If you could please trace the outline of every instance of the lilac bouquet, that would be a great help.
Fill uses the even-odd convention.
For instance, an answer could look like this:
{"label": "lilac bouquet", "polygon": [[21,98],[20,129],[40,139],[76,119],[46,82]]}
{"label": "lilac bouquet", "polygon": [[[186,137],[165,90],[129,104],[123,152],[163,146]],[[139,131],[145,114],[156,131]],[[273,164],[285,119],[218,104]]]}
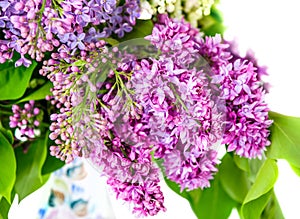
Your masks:
{"label": "lilac bouquet", "polygon": [[[0,2],[0,71],[0,156],[8,168],[1,168],[0,198],[1,216],[6,219],[11,202],[17,194],[20,201],[44,184],[52,172],[77,158],[85,159],[101,173],[116,196],[131,205],[133,214],[137,216],[152,216],[167,210],[164,204],[164,195],[159,182],[164,179],[170,188],[188,200],[197,218],[227,218],[233,208],[238,208],[241,218],[283,217],[273,189],[278,174],[276,159],[286,159],[299,174],[298,144],[299,138],[295,134],[300,125],[299,119],[271,112],[263,97],[268,91],[268,84],[262,80],[267,73],[265,68],[257,65],[255,58],[252,54],[242,57],[234,50],[234,43],[222,40],[223,29],[219,15],[212,2],[199,0],[196,6],[203,9],[199,11],[189,6],[187,2],[160,1],[68,0],[39,0],[23,1],[5,0]],[[222,147],[227,151],[225,155],[219,152]]]}

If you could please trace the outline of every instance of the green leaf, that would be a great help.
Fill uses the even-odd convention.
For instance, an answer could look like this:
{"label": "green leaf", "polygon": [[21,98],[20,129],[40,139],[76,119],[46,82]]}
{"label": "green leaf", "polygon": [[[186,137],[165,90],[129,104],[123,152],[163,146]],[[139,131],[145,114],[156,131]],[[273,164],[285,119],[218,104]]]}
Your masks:
{"label": "green leaf", "polygon": [[41,87],[37,90],[27,96],[23,98],[19,101],[18,102],[18,103],[25,102],[31,100],[37,100],[46,99],[44,98],[48,95],[51,95],[50,88],[54,87],[53,86],[53,84],[49,81],[47,82]]}
{"label": "green leaf", "polygon": [[245,158],[246,157],[241,157],[237,155],[233,155],[233,159],[235,163],[235,165],[241,169],[242,170],[246,172],[250,172],[250,170],[249,159]]}
{"label": "green leaf", "polygon": [[49,154],[51,153],[47,153],[47,156],[44,164],[42,168],[42,175],[48,174],[53,172],[58,169],[62,168],[65,164],[66,163],[57,158],[51,155]]}
{"label": "green leaf", "polygon": [[3,196],[10,204],[11,198],[11,192],[13,188],[16,178],[16,161],[14,153],[12,146],[4,135],[0,131],[0,160],[3,166],[0,169],[0,197]]}
{"label": "green leaf", "polygon": [[300,168],[300,136],[299,132],[300,128],[300,118],[293,117],[287,116],[273,112],[269,112],[269,117],[274,121],[270,129],[271,131],[271,145],[267,152],[267,157],[275,159],[285,159],[292,165],[296,167]]}
{"label": "green leaf", "polygon": [[203,17],[200,21],[200,28],[205,34],[206,35],[213,36],[216,34],[223,34],[226,28],[225,27],[223,24],[223,21],[221,11],[219,11],[214,5],[211,9],[211,11],[210,15]]}
{"label": "green leaf", "polygon": [[103,40],[112,46],[118,45],[119,43],[119,41],[113,38],[101,38],[98,40]]}
{"label": "green leaf", "polygon": [[232,199],[231,199],[223,189],[220,182],[219,175],[216,175],[214,180],[212,181],[211,182],[211,187],[203,190],[199,198],[193,198],[191,202],[191,206],[197,217],[199,219],[203,218],[204,219],[227,219],[231,213],[232,209],[238,204]]}
{"label": "green leaf", "polygon": [[260,219],[261,217],[261,215],[264,209],[267,205],[270,200],[270,198],[272,194],[272,190],[269,191],[258,198],[249,202],[242,206],[241,210],[243,219]]}
{"label": "green leaf", "polygon": [[0,100],[14,100],[19,98],[22,97],[25,92],[30,80],[33,71],[37,65],[37,64],[38,63],[34,62],[27,68],[23,66],[22,66],[15,68],[14,63],[12,62],[5,62],[4,64],[0,64]]}
{"label": "green leaf", "polygon": [[[47,153],[45,161],[42,168],[42,175],[48,174],[53,172],[58,169],[59,169],[65,165],[65,162],[51,155],[50,154],[50,146],[55,142],[51,141],[47,136],[45,145],[47,145]],[[45,135],[48,136],[49,136],[49,132]]]}
{"label": "green leaf", "polygon": [[273,191],[269,202],[265,208],[261,216],[261,219],[284,219],[284,217],[281,209],[275,194],[273,189]]}
{"label": "green leaf", "polygon": [[10,207],[11,206],[9,202],[4,198],[1,199],[0,197],[0,219],[8,219],[8,215]]}
{"label": "green leaf", "polygon": [[273,188],[278,176],[278,168],[275,160],[271,159],[267,159],[263,164],[258,172],[254,183],[251,187],[246,196],[243,203],[241,212],[242,212],[243,217],[247,219],[251,219],[260,218],[256,216],[258,213],[253,212],[255,211],[259,212],[259,216],[266,205],[269,199],[271,194],[270,192]]}
{"label": "green leaf", "polygon": [[278,176],[278,168],[275,160],[271,159],[267,159],[263,164],[258,173],[256,179],[254,183],[250,189],[244,201],[244,203],[250,202],[251,201],[257,198],[266,193],[273,188]]}
{"label": "green leaf", "polygon": [[198,219],[227,219],[229,216],[232,210],[237,204],[233,199],[231,199],[223,189],[220,182],[219,175],[217,174],[214,179],[211,183],[211,187],[203,190],[197,189],[190,191],[186,191],[184,190],[181,194],[179,187],[176,183],[171,181],[166,178],[164,178],[167,184],[174,192],[188,200],[191,206],[191,207]]}
{"label": "green leaf", "polygon": [[247,194],[250,187],[250,182],[248,178],[247,177],[247,173],[243,171],[239,168],[238,167],[234,161],[234,159],[230,154],[226,154],[223,158],[221,164],[219,168],[220,180],[222,185],[224,189],[231,198],[236,201],[242,204]]}
{"label": "green leaf", "polygon": [[0,131],[6,138],[11,145],[12,145],[14,141],[14,137],[11,130],[5,129],[2,125],[1,120],[0,123]]}
{"label": "green leaf", "polygon": [[153,22],[150,20],[137,20],[136,25],[134,26],[132,31],[126,34],[125,35],[124,37],[120,39],[121,42],[128,41],[126,40],[131,40],[137,38],[143,38],[146,36],[150,35],[152,32],[153,26]]}
{"label": "green leaf", "polygon": [[44,139],[38,139],[31,144],[28,149],[27,153],[24,153],[21,147],[15,148],[15,152],[17,160],[17,176],[15,186],[15,190],[19,197],[19,201],[23,200],[27,196],[42,186],[47,180],[47,176],[42,176],[42,169],[44,162],[46,158],[46,153],[47,147]]}
{"label": "green leaf", "polygon": [[290,165],[291,167],[294,172],[299,176],[300,176],[300,168],[295,166],[291,164]]}

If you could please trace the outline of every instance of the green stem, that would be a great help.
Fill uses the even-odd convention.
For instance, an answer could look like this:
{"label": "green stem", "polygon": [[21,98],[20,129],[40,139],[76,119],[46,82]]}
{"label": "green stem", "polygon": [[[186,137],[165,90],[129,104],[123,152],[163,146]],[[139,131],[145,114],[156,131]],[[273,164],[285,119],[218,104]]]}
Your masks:
{"label": "green stem", "polygon": [[47,123],[41,122],[40,125],[40,127],[49,128],[50,125]]}
{"label": "green stem", "polygon": [[4,111],[0,110],[0,115],[13,115],[13,113],[11,112]]}
{"label": "green stem", "polygon": [[187,106],[186,106],[176,90],[173,84],[171,83],[169,83],[169,86],[173,92],[176,97],[176,100],[179,101],[179,102],[183,108],[184,108],[187,113],[188,111],[188,110]]}
{"label": "green stem", "polygon": [[9,104],[5,105],[4,104],[0,104],[0,107],[5,108],[10,108],[10,110],[13,104]]}

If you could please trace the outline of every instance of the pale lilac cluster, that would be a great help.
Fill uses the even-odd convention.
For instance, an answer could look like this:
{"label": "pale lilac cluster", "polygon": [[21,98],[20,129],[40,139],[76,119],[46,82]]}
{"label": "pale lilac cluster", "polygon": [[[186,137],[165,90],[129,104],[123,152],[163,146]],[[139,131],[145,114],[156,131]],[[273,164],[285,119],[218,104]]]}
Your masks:
{"label": "pale lilac cluster", "polygon": [[249,158],[261,158],[267,146],[271,145],[268,137],[270,132],[268,128],[269,128],[272,122],[268,117],[268,113],[269,109],[264,100],[265,93],[266,91],[261,80],[261,71],[259,75],[257,69],[252,62],[242,58],[232,58],[231,51],[227,49],[230,46],[221,42],[220,36],[214,37],[207,37],[199,42],[198,48],[201,55],[205,57],[210,61],[213,73],[212,78],[213,78],[212,82],[215,83],[220,84],[221,95],[226,101],[227,121],[223,138],[223,143],[228,146],[227,151],[235,151],[236,154]]}
{"label": "pale lilac cluster", "polygon": [[46,52],[51,52],[56,49],[65,50],[73,54],[77,51],[86,51],[86,43],[95,42],[102,38],[106,38],[115,33],[119,37],[123,37],[126,32],[130,32],[135,24],[140,10],[139,1],[133,0],[126,0],[122,6],[115,0],[92,0],[88,1],[80,0],[67,0],[59,1],[37,0],[23,0],[19,1],[13,0],[4,0],[0,2],[0,29],[4,37],[0,42],[0,63],[4,63],[7,60],[12,58],[14,50],[22,56],[15,64],[17,66],[23,65],[27,67],[31,64],[29,57],[38,61],[42,60]]}
{"label": "pale lilac cluster", "polygon": [[32,139],[36,137],[37,136],[39,132],[39,128],[42,118],[42,111],[37,107],[35,107],[35,102],[32,100],[27,103],[24,104],[24,108],[22,108],[18,105],[13,105],[12,108],[13,116],[10,116],[10,122],[9,124],[11,128],[17,128],[20,133],[20,134],[19,138],[23,138],[23,137]]}
{"label": "pale lilac cluster", "polygon": [[150,41],[158,50],[162,51],[165,55],[169,55],[169,58],[172,58],[173,62],[181,63],[179,64],[186,67],[192,63],[194,64],[196,60],[200,56],[195,56],[197,51],[194,49],[195,43],[201,36],[198,29],[191,27],[191,25],[183,20],[179,21],[173,21],[168,18],[166,14],[162,14],[158,16],[158,23],[154,27],[151,35],[145,38]]}
{"label": "pale lilac cluster", "polygon": [[[54,86],[52,90],[53,95],[50,101],[60,110],[51,115],[52,123],[50,127],[51,132],[50,137],[57,144],[50,147],[52,155],[68,162],[72,161],[76,156],[86,156],[103,174],[109,178],[108,182],[119,197],[134,204],[133,212],[139,215],[153,215],[161,210],[165,210],[163,203],[163,197],[158,185],[159,181],[158,168],[151,162],[151,144],[145,139],[148,133],[147,118],[142,118],[142,113],[138,105],[131,106],[131,111],[125,111],[121,102],[126,100],[117,92],[123,89],[119,86],[125,86],[125,69],[120,69],[119,75],[110,71],[103,81],[97,78],[99,76],[98,71],[102,70],[102,76],[106,74],[103,69],[108,66],[104,66],[112,56],[104,46],[105,41],[88,44],[89,52],[85,55],[81,54],[74,57],[67,55],[63,52],[53,53],[51,59],[45,62],[40,74],[47,76]],[[129,192],[129,188],[139,193],[139,197],[125,198]],[[116,185],[128,185],[128,190],[116,190]],[[59,62],[63,57],[68,63]],[[100,57],[100,62],[91,62]],[[147,201],[147,197],[152,197]]]}
{"label": "pale lilac cluster", "polygon": [[[125,3],[122,5],[118,5],[118,1],[114,0],[90,0],[89,3],[92,12],[90,13],[92,14],[91,18],[94,25],[105,25],[105,26],[101,33],[104,37],[108,37],[112,34],[116,34],[119,38],[123,37],[125,33],[130,32],[136,23],[136,19],[140,16],[140,4],[139,0],[125,0]],[[93,28],[92,31],[93,33]]]}
{"label": "pale lilac cluster", "polygon": [[[76,83],[80,83],[80,79],[82,74],[82,69],[91,62],[94,58],[98,56],[98,51],[101,50],[105,43],[103,40],[96,43],[86,43],[86,49],[88,52],[78,54],[72,57],[71,55],[62,50],[56,53],[51,53],[51,58],[43,63],[44,65],[40,70],[40,74],[47,77],[53,84],[53,88],[51,88],[52,96],[47,98],[57,110],[50,117],[52,122],[50,126],[50,139],[54,140],[56,145],[50,146],[51,154],[56,157],[67,162],[71,162],[75,157],[81,155],[81,151],[80,142],[75,134],[73,106],[78,102],[78,92],[73,89]],[[76,117],[80,119],[80,116]],[[63,58],[64,62],[61,61]]]}

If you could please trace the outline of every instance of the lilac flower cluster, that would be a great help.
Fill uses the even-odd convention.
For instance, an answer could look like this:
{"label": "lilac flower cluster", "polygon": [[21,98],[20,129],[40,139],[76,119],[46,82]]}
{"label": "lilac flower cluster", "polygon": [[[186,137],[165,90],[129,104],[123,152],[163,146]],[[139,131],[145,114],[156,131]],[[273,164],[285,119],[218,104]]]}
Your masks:
{"label": "lilac flower cluster", "polygon": [[[206,59],[212,69],[206,73],[211,79],[210,83],[218,85],[213,90],[218,89],[223,100],[226,101],[226,115],[227,119],[223,137],[223,143],[228,145],[228,151],[235,151],[238,155],[250,158],[261,158],[266,148],[270,143],[268,139],[269,133],[268,129],[272,122],[268,117],[268,108],[264,100],[265,89],[261,80],[261,71],[259,75],[257,69],[252,62],[242,58],[238,58],[233,52],[228,49],[230,45],[226,43],[222,43],[222,40],[220,36],[201,38],[203,37],[194,37],[194,32],[188,36],[190,37],[182,38],[191,40],[191,55],[195,52]],[[163,49],[166,44],[167,46],[172,38],[165,33],[172,33],[174,26],[178,27],[179,22],[172,21],[167,18],[162,17],[166,25],[158,25],[154,28],[151,40],[152,43],[156,43],[158,47]],[[174,42],[178,43],[178,37],[183,34],[178,30],[175,35]],[[181,43],[184,45],[185,41],[181,39]]]}
{"label": "lilac flower cluster", "polygon": [[[98,117],[96,134],[82,139],[86,148],[83,152],[91,161],[95,165],[101,168],[102,172],[109,177],[108,183],[116,193],[117,197],[133,204],[133,213],[140,216],[155,215],[160,211],[164,211],[164,198],[158,185],[159,181],[159,169],[153,164],[151,156],[152,147],[151,142],[148,138],[149,132],[149,115],[144,113],[142,107],[137,101],[128,82],[131,75],[133,65],[119,62],[114,64],[119,67],[113,71],[114,67],[110,66],[107,78],[104,82],[101,81],[96,84],[97,88],[102,91],[97,93],[97,104],[96,102]],[[107,58],[102,58],[102,64],[101,69],[103,75],[103,69],[106,63],[109,65],[108,57],[112,57],[109,53]],[[90,115],[86,114],[89,118],[95,118],[95,111],[90,110]],[[82,88],[89,87],[92,80],[88,80],[85,85],[81,84]],[[90,78],[99,72],[94,69],[91,73]],[[83,107],[91,103],[92,98],[88,98],[88,104],[85,101]],[[113,49],[113,52],[122,56],[118,51]],[[78,131],[83,132],[87,129],[83,128]],[[116,60],[115,54],[113,60]],[[84,136],[89,136],[88,133]],[[82,125],[86,124],[85,121]]]}
{"label": "lilac flower cluster", "polygon": [[164,159],[164,167],[168,178],[180,184],[182,190],[186,188],[190,190],[201,187],[202,188],[209,186],[209,180],[213,178],[212,173],[216,171],[217,157],[217,153],[212,146],[222,137],[222,114],[219,112],[211,98],[212,95],[208,86],[206,78],[202,70],[198,71],[195,69],[186,69],[181,66],[182,62],[173,62],[174,59],[167,59],[168,53],[161,56],[159,60],[151,59],[151,61],[143,60],[137,70],[134,71],[131,82],[135,88],[135,95],[145,112],[151,115],[148,124],[150,128],[149,137],[152,141],[155,157]]}
{"label": "lilac flower cluster", "polygon": [[148,216],[148,215],[153,216],[155,215],[164,208],[163,206],[164,198],[159,186],[158,186],[156,182],[148,182],[142,185],[123,182],[121,182],[113,178],[110,178],[107,183],[112,186],[113,190],[117,193],[117,197],[129,202],[134,202],[135,205],[133,209],[133,213],[139,217]]}
{"label": "lilac flower cluster", "polygon": [[[62,52],[52,54],[52,58],[45,62],[40,74],[47,76],[49,80],[53,82],[54,87],[52,89],[53,96],[49,100],[60,110],[51,115],[52,123],[50,127],[51,132],[50,137],[56,143],[50,149],[52,155],[68,162],[72,161],[76,156],[84,156],[89,158],[93,164],[103,171],[101,173],[109,178],[108,182],[119,197],[134,204],[133,210],[136,214],[147,215],[153,215],[161,210],[165,210],[163,203],[163,196],[159,188],[158,168],[151,162],[150,146],[146,140],[144,140],[147,135],[147,118],[138,118],[141,114],[140,110],[137,106],[133,107],[129,115],[118,114],[118,112],[124,112],[123,104],[115,104],[121,96],[115,92],[123,87],[124,74],[121,69],[119,73],[108,72],[108,79],[104,82],[100,80],[95,84],[97,73],[100,67],[103,76],[104,74],[105,65],[112,56],[104,46],[105,42],[101,41],[96,43],[88,43],[86,44],[89,51],[85,54],[81,53],[74,57]],[[132,199],[125,198],[129,192],[135,192],[140,195],[130,198]],[[100,60],[101,65],[97,62],[92,63],[97,57],[102,57]],[[116,189],[122,186],[127,185],[127,190]],[[116,121],[127,118],[126,122],[118,122]],[[151,198],[145,202],[147,196]],[[130,186],[133,191],[128,191]],[[60,61],[63,57],[65,62]],[[124,140],[125,135],[129,136]]]}
{"label": "lilac flower cluster", "polygon": [[14,51],[18,52],[22,57],[15,63],[16,67],[22,65],[27,67],[31,64],[31,60],[26,56],[38,61],[42,60],[46,52],[51,52],[55,50],[66,50],[74,54],[77,50],[82,51],[86,51],[85,43],[95,42],[102,38],[108,37],[114,33],[119,37],[123,37],[126,32],[130,32],[135,24],[139,14],[139,1],[127,0],[122,6],[115,0],[93,0],[89,1],[77,0],[51,1],[45,0],[23,0],[19,1],[13,0],[4,0],[0,2],[0,29],[3,34],[4,38],[0,40],[0,63],[4,63],[7,60],[12,58]]}
{"label": "lilac flower cluster", "polygon": [[249,158],[262,158],[264,152],[270,144],[268,137],[270,132],[268,129],[273,122],[267,118],[269,109],[264,100],[264,96],[266,92],[264,84],[261,80],[262,71],[255,67],[253,63],[243,58],[236,58],[231,51],[226,49],[231,45],[222,43],[219,35],[215,37],[208,37],[199,42],[199,53],[211,60],[211,65],[213,74],[211,82],[220,84],[221,95],[226,101],[227,121],[223,138],[223,143],[228,145],[227,151],[235,151],[236,154]]}
{"label": "lilac flower cluster", "polygon": [[227,65],[226,68],[223,68],[221,74],[226,75],[222,78],[221,87],[223,91],[223,96],[227,101],[227,120],[226,131],[223,142],[228,144],[228,151],[235,151],[238,155],[250,158],[261,158],[266,147],[270,145],[270,141],[268,139],[269,133],[268,129],[272,122],[272,121],[268,119],[268,107],[263,98],[265,92],[261,83],[258,79],[256,69],[251,62],[236,60],[233,65]]}
{"label": "lilac flower cluster", "polygon": [[[81,34],[76,39],[71,35],[64,39],[65,35],[59,40],[65,41],[44,65],[40,72],[53,82],[51,103],[57,107],[58,111],[51,115],[50,137],[57,144],[51,147],[51,154],[69,163],[77,156],[83,156],[87,158],[108,177],[108,182],[119,198],[134,204],[133,212],[141,216],[153,215],[165,210],[164,199],[159,187],[159,170],[152,158],[162,159],[166,177],[180,185],[181,190],[210,187],[210,181],[217,170],[218,159],[217,154],[218,145],[222,142],[228,146],[228,150],[249,158],[260,157],[268,144],[269,127],[271,122],[268,118],[268,108],[263,99],[264,89],[253,63],[243,59],[233,58],[228,44],[222,43],[220,36],[203,38],[200,32],[183,21],[172,20],[161,14],[150,36],[146,37],[159,51],[158,55],[151,58],[141,58],[115,47],[110,50],[104,46],[105,42],[88,40]],[[106,0],[103,11],[113,11],[113,6]],[[83,14],[79,22],[89,20]],[[97,34],[93,29],[90,34]]]}
{"label": "lilac flower cluster", "polygon": [[16,137],[20,139],[24,139],[24,140],[29,138],[32,139],[39,135],[39,129],[40,123],[42,119],[42,111],[38,108],[34,106],[34,101],[32,100],[27,103],[24,104],[24,108],[22,108],[18,105],[13,105],[12,108],[13,116],[10,116],[10,122],[9,124],[11,128],[17,128],[17,129],[16,133],[20,132],[20,136],[16,134]]}
{"label": "lilac flower cluster", "polygon": [[221,101],[218,102],[217,94],[211,89],[207,75],[210,70],[208,65],[203,58],[199,57],[198,51],[195,47],[200,38],[198,31],[183,21],[173,21],[163,15],[159,17],[161,23],[156,25],[151,36],[147,37],[162,53],[160,60],[142,61],[140,69],[136,74],[137,80],[133,77],[133,82],[136,88],[136,94],[142,102],[142,106],[153,114],[150,123],[151,130],[150,134],[155,138],[154,142],[155,156],[164,159],[164,167],[168,178],[180,184],[181,190],[185,189],[192,190],[196,188],[202,188],[209,187],[209,182],[213,177],[213,173],[217,171],[216,165],[219,163],[215,146],[221,138],[223,133],[223,114],[218,105]]}
{"label": "lilac flower cluster", "polygon": [[48,100],[59,110],[50,116],[52,122],[50,126],[50,139],[54,140],[56,145],[50,146],[51,154],[67,162],[71,162],[74,158],[74,156],[78,156],[82,153],[79,147],[79,141],[74,134],[74,119],[73,106],[78,102],[77,98],[78,94],[76,90],[72,90],[76,83],[80,83],[80,80],[84,66],[89,64],[93,58],[97,57],[100,50],[101,50],[105,43],[103,40],[96,43],[87,43],[86,48],[87,52],[82,52],[74,56],[62,50],[51,54],[51,58],[43,63],[44,65],[40,70],[40,74],[47,77],[53,84],[53,88],[51,89],[52,97],[48,97]]}

